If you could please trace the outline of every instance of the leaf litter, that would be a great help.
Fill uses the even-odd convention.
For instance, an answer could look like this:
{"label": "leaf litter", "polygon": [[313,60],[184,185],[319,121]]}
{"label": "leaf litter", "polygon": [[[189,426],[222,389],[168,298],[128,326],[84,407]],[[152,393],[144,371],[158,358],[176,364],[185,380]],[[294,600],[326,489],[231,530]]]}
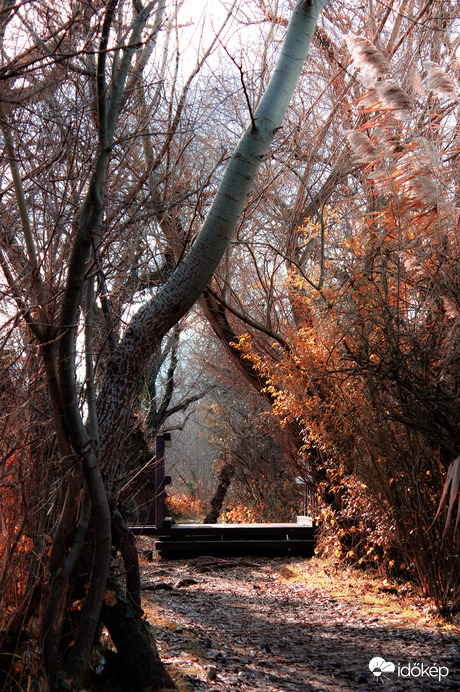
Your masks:
{"label": "leaf litter", "polygon": [[[397,589],[383,580],[375,580],[351,570],[342,570],[318,558],[303,560],[292,558],[234,558],[226,560],[202,556],[193,560],[159,560],[142,563],[143,583],[143,606],[146,617],[154,629],[162,658],[181,692],[200,690],[232,692],[350,692],[376,690],[451,691],[460,689],[459,626],[446,624],[438,618],[430,602],[416,597],[409,586]],[[394,664],[394,671],[377,677],[368,664],[377,657]]]}

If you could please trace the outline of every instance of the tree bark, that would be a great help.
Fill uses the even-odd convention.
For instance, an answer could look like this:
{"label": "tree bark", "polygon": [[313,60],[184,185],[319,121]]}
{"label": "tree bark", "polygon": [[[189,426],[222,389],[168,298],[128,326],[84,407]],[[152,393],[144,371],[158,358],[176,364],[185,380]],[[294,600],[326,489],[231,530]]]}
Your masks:
{"label": "tree bark", "polygon": [[139,611],[128,604],[120,590],[115,589],[116,601],[113,605],[109,605],[110,601],[104,602],[101,612],[102,620],[108,631],[117,650],[117,655],[121,658],[124,677],[122,684],[124,689],[139,692],[153,692],[161,688],[175,689],[174,683],[162,663],[157,650],[154,637],[147,622],[141,618]]}
{"label": "tree bark", "polygon": [[128,600],[134,607],[141,608],[140,581],[140,572],[136,545],[134,535],[128,530],[120,513],[115,507],[112,511],[112,530],[113,544],[119,548],[125,568],[126,590]]}
{"label": "tree bark", "polygon": [[206,516],[203,523],[206,524],[211,524],[216,523],[219,517],[225,497],[231,482],[233,476],[235,472],[235,468],[230,464],[226,463],[219,474],[217,489],[211,501],[211,509]]}

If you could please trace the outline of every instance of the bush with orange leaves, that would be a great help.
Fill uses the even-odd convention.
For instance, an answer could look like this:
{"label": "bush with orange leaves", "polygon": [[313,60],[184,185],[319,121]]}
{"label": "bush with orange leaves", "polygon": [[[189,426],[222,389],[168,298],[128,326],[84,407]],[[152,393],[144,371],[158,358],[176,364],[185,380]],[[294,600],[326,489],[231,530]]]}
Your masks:
{"label": "bush with orange leaves", "polygon": [[166,502],[166,513],[176,521],[181,522],[187,522],[194,520],[198,522],[202,522],[206,513],[206,503],[201,499],[190,494],[182,493],[173,495],[167,497]]}
{"label": "bush with orange leaves", "polygon": [[[271,359],[248,334],[239,341],[242,352],[264,376],[274,401],[274,410],[281,419],[301,425],[306,450],[314,449],[335,505],[323,515],[322,551],[361,564],[409,574],[446,614],[460,608],[459,525],[455,523],[455,494],[460,483],[447,474],[460,450],[459,408],[460,404],[459,354],[460,334],[460,262],[457,153],[459,130],[453,130],[447,107],[424,119],[407,105],[390,109],[381,95],[383,83],[376,90],[367,85],[355,108],[362,114],[363,129],[347,137],[360,172],[352,195],[350,189],[324,212],[323,242],[328,254],[320,269],[313,267],[310,276],[295,266],[286,285],[297,324],[286,328],[287,347],[281,362]],[[450,483],[451,505],[437,512],[446,479]],[[302,238],[319,233],[314,223],[299,230]],[[427,113],[438,103],[426,95]]]}

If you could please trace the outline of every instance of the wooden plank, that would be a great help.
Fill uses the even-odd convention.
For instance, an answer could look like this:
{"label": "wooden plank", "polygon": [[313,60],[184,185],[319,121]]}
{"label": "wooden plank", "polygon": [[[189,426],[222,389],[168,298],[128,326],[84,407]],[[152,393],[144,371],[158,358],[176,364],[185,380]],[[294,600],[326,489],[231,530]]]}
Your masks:
{"label": "wooden plank", "polygon": [[188,538],[191,540],[206,540],[207,538],[217,540],[247,540],[279,538],[284,540],[292,538],[306,539],[314,537],[314,529],[310,527],[300,527],[296,525],[292,525],[292,527],[279,527],[267,525],[262,527],[258,526],[240,527],[234,526],[203,528],[174,527],[168,532],[162,531],[157,535],[166,537],[170,540],[184,540]]}
{"label": "wooden plank", "polygon": [[165,519],[165,487],[164,483],[165,477],[165,447],[164,440],[162,435],[157,435],[155,439],[155,449],[156,453],[155,468],[155,523],[157,528],[163,528]]}
{"label": "wooden plank", "polygon": [[315,530],[314,528],[298,524],[289,524],[214,524],[210,525],[200,524],[189,524],[176,525],[158,530],[155,526],[133,526],[129,529],[137,535],[153,535],[164,536],[171,540],[197,540],[207,538],[217,540],[239,539],[244,540],[248,539],[291,538],[313,538]]}
{"label": "wooden plank", "polygon": [[282,523],[284,524],[189,524],[175,525],[159,530],[152,526],[138,526],[130,527],[133,532],[139,535],[156,535],[155,549],[164,557],[178,558],[202,555],[220,556],[261,555],[269,556],[284,555],[312,556],[316,545],[314,528],[303,525]]}
{"label": "wooden plank", "polygon": [[162,557],[181,558],[200,555],[221,556],[257,555],[272,556],[278,555],[309,556],[313,555],[316,542],[312,540],[277,540],[255,541],[251,540],[243,541],[239,540],[233,541],[176,541],[162,540],[156,542],[155,548]]}

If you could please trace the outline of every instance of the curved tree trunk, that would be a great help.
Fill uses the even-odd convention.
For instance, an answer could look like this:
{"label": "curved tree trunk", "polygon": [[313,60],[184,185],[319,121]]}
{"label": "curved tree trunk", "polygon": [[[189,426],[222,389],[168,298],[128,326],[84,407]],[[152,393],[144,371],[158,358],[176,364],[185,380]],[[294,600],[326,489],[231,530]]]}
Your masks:
{"label": "curved tree trunk", "polygon": [[211,524],[216,523],[219,517],[223,504],[226,495],[235,471],[235,467],[226,462],[219,474],[216,491],[211,501],[211,508],[204,520],[203,524]]}
{"label": "curved tree trunk", "polygon": [[163,336],[186,314],[202,293],[219,263],[230,241],[259,167],[282,120],[302,70],[316,24],[324,2],[313,0],[298,0],[294,9],[274,72],[253,116],[251,126],[246,130],[230,160],[205,222],[190,251],[151,301],[134,316],[109,365],[98,402],[98,413],[104,466],[109,466],[116,453],[120,437],[148,360]]}

